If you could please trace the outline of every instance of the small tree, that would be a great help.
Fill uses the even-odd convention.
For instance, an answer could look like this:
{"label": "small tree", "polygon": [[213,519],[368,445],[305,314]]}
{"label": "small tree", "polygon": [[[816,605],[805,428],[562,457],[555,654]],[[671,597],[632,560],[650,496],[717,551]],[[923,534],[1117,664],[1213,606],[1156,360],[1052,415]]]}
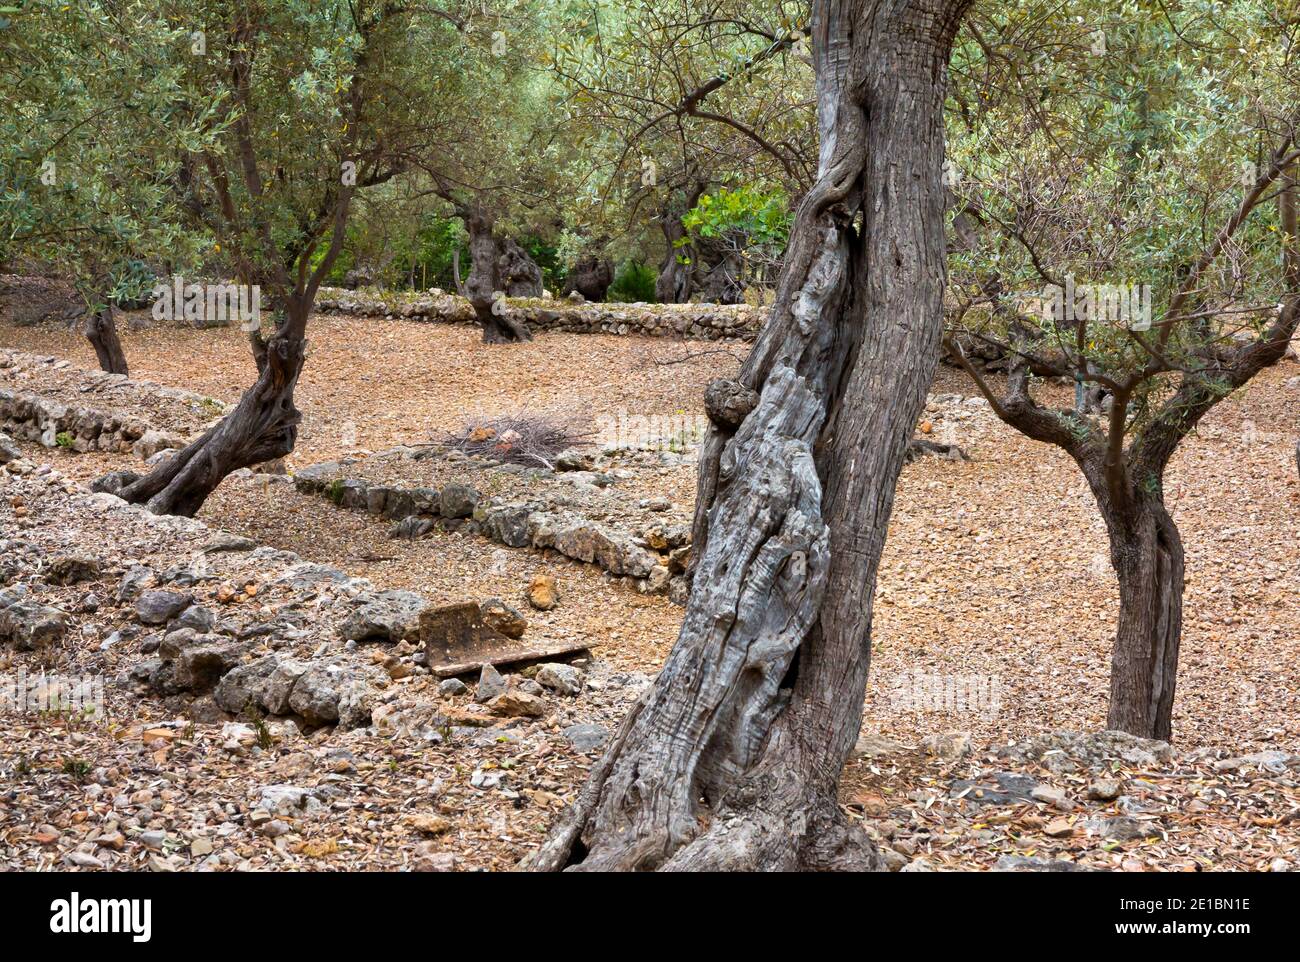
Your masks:
{"label": "small tree", "polygon": [[186,230],[175,181],[180,153],[185,145],[212,144],[221,130],[207,119],[182,120],[177,67],[153,62],[153,48],[188,43],[186,32],[147,12],[136,30],[123,30],[121,21],[100,4],[70,4],[41,0],[12,13],[0,35],[5,53],[0,69],[5,96],[0,106],[0,226],[0,256],[18,255],[51,268],[75,289],[84,306],[85,332],[104,371],[128,374],[128,363],[117,332],[114,311],[117,302],[141,300],[152,286],[151,265],[191,263],[206,241],[202,230]]}
{"label": "small tree", "polygon": [[[978,243],[955,258],[953,299],[961,303],[947,345],[1001,419],[1030,438],[1059,446],[1079,465],[1105,521],[1121,599],[1110,683],[1109,727],[1152,738],[1170,739],[1182,622],[1184,558],[1182,539],[1164,499],[1164,474],[1179,444],[1214,406],[1282,356],[1300,321],[1300,285],[1279,266],[1294,242],[1265,201],[1277,193],[1298,157],[1296,87],[1289,63],[1265,55],[1268,18],[1258,4],[1233,5],[1228,26],[1207,18],[1180,23],[1160,18],[1109,28],[1099,53],[1096,35],[1105,8],[1083,26],[1046,17],[1035,21],[1052,36],[1057,58],[999,60],[996,32],[986,32],[958,58],[969,76],[991,73],[1001,82],[989,88],[1025,91],[1026,98],[988,99],[964,114],[966,130],[954,143],[959,201],[953,211],[983,225]],[[1013,359],[1005,389],[1000,392],[964,351],[959,338],[994,344]],[[1036,374],[1062,377],[1078,385],[1074,407],[1055,410],[1039,403]],[[1228,46],[1246,53],[1240,60],[1221,55]]]}
{"label": "small tree", "polygon": [[224,420],[147,475],[120,487],[119,495],[159,513],[194,514],[221,480],[234,470],[284,456],[293,450],[300,418],[292,396],[306,356],[306,328],[317,291],[342,248],[354,193],[396,176],[425,141],[427,76],[421,68],[422,53],[445,38],[445,22],[434,13],[422,17],[394,0],[319,2],[315,0],[287,0],[272,4],[214,2],[160,5],[162,12],[184,27],[189,43],[158,48],[164,65],[177,72],[173,95],[186,109],[176,121],[226,131],[217,143],[190,144],[180,158],[177,186],[185,212],[214,235],[217,246],[245,284],[259,286],[274,313],[269,332],[256,322],[247,330],[259,373],[256,382]]}

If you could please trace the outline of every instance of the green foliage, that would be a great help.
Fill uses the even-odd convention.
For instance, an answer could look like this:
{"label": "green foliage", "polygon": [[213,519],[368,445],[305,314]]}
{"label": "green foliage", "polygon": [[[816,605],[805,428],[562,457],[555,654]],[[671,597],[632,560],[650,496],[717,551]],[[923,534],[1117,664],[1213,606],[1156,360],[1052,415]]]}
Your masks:
{"label": "green foliage", "polygon": [[115,266],[109,276],[108,298],[115,305],[124,309],[138,309],[147,305],[152,299],[151,293],[157,282],[157,276],[145,261],[135,258],[129,258]]}
{"label": "green foliage", "polygon": [[93,772],[93,766],[89,761],[79,758],[67,757],[63,759],[61,769],[64,774],[70,776],[75,782],[82,782]]}
{"label": "green foliage", "polygon": [[[1296,101],[1297,65],[1280,37],[1279,11],[1261,0],[1190,0],[1171,6],[1153,0],[1057,5],[1037,0],[1016,0],[976,10],[954,50],[948,129],[950,224],[966,229],[949,258],[950,302],[962,304],[962,328],[999,341],[1012,340],[1007,321],[1015,317],[1019,336],[1078,376],[1134,385],[1124,432],[1136,440],[1159,417],[1171,419],[1174,391],[1237,337],[1256,337],[1273,317],[1282,294],[1278,207],[1269,200],[1257,206],[1203,273],[1181,309],[1170,315],[1190,270],[1221,226],[1230,222],[1290,119]],[[1062,318],[1044,309],[1045,294],[1070,277],[1075,285],[1150,291],[1150,330],[1108,317]]]}
{"label": "green foliage", "polygon": [[610,302],[637,303],[653,303],[655,299],[655,286],[657,272],[643,262],[635,259],[627,259],[619,268],[606,296],[606,300]]}
{"label": "green foliage", "polygon": [[71,449],[75,442],[74,437],[68,432],[58,432],[55,438],[56,445],[65,449]]}
{"label": "green foliage", "polygon": [[763,191],[752,185],[745,185],[734,189],[722,188],[715,193],[702,195],[696,207],[683,216],[682,222],[689,235],[677,243],[679,247],[699,239],[720,239],[730,236],[739,236],[745,248],[780,252],[786,244],[792,219],[787,198],[782,190]]}
{"label": "green foliage", "polygon": [[188,31],[167,19],[160,5],[133,5],[130,17],[121,16],[116,4],[33,0],[14,10],[0,37],[0,84],[6,93],[0,100],[0,261],[22,256],[56,268],[78,291],[91,311],[113,300],[137,301],[150,263],[190,264],[206,244],[200,225],[184,225],[174,184],[182,149],[201,149],[219,141],[226,128],[206,97],[187,106],[183,63],[171,54],[188,44]]}

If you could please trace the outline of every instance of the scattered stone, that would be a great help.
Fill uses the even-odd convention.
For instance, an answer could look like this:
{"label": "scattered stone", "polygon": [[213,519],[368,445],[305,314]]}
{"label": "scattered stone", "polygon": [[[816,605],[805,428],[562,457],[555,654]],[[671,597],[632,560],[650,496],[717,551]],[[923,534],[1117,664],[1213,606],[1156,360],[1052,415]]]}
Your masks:
{"label": "scattered stone", "polygon": [[1044,829],[1044,834],[1055,838],[1068,837],[1074,833],[1074,828],[1070,821],[1066,819],[1060,818],[1052,821],[1047,824]]}
{"label": "scattered stone", "polygon": [[533,576],[527,590],[527,598],[531,606],[537,610],[546,611],[552,610],[558,602],[558,597],[556,579],[554,575],[547,573],[540,573]]}
{"label": "scattered stone", "polygon": [[264,786],[260,791],[257,804],[264,813],[291,815],[321,809],[321,802],[312,789],[286,784]]}
{"label": "scattered stone", "polygon": [[1092,801],[1109,802],[1115,800],[1122,793],[1122,784],[1119,780],[1106,778],[1094,781],[1087,787],[1087,798]]}
{"label": "scattered stone", "polygon": [[191,605],[181,612],[176,621],[177,626],[190,628],[199,632],[211,631],[216,625],[216,616],[211,610],[199,605]]}
{"label": "scattered stone", "polygon": [[456,870],[459,864],[459,860],[454,853],[419,850],[413,865],[414,871],[429,872],[452,872]]}
{"label": "scattered stone", "polygon": [[429,836],[437,836],[445,833],[451,829],[451,821],[441,816],[425,814],[417,814],[408,817],[407,821],[409,825],[419,833]]}
{"label": "scattered stone", "polygon": [[1162,832],[1157,821],[1139,819],[1129,816],[1113,816],[1115,817],[1091,819],[1087,823],[1087,827],[1104,838],[1116,841],[1130,841],[1161,836]]}
{"label": "scattered stone", "polygon": [[1037,785],[1031,792],[1032,799],[1052,806],[1058,809],[1067,811],[1072,807],[1064,790],[1055,787],[1044,785]]}
{"label": "scattered stone", "polygon": [[53,558],[46,568],[45,580],[52,584],[66,586],[81,582],[97,580],[100,576],[100,565],[96,558],[74,555],[65,555]]}
{"label": "scattered stone", "polygon": [[135,611],[137,619],[144,624],[155,625],[164,624],[190,605],[194,599],[191,594],[168,590],[152,589],[142,592],[135,602]]}
{"label": "scattered stone", "polygon": [[68,619],[64,612],[56,608],[25,599],[26,586],[18,586],[24,588],[21,592],[14,589],[0,590],[0,641],[7,641],[20,651],[33,651],[46,648],[63,641],[68,629]]}
{"label": "scattered stone", "polygon": [[130,568],[120,579],[116,594],[117,599],[120,603],[137,599],[145,587],[153,578],[153,570],[141,565],[137,565]]}
{"label": "scattered stone", "polygon": [[963,799],[975,804],[992,804],[997,805],[1020,804],[1032,801],[1032,793],[1038,783],[1032,777],[1018,773],[1001,772],[993,774],[994,784],[969,780],[957,780],[952,783],[950,797]]}
{"label": "scattered stone", "polygon": [[490,598],[480,604],[481,615],[483,623],[506,637],[513,639],[522,638],[528,623],[522,614],[499,599]]}
{"label": "scattered stone", "polygon": [[420,635],[420,615],[429,605],[425,598],[414,592],[402,590],[392,590],[369,596],[349,616],[340,628],[340,635],[345,639],[361,641],[374,640],[392,642],[417,639]]}
{"label": "scattered stone", "polygon": [[95,869],[103,869],[107,867],[103,861],[92,854],[73,850],[64,856],[64,860],[69,864],[76,867]]}
{"label": "scattered stone", "polygon": [[998,872],[1078,872],[1089,871],[1085,867],[1066,860],[1048,860],[1039,858],[1014,855],[1002,855],[991,870]]}
{"label": "scattered stone", "polygon": [[364,677],[355,669],[336,664],[313,664],[302,673],[293,684],[288,699],[288,706],[311,726],[318,726],[337,723],[346,728],[354,728],[369,723],[371,708],[371,693]]}
{"label": "scattered stone", "polygon": [[1243,768],[1256,768],[1279,772],[1294,764],[1300,765],[1300,756],[1277,750],[1269,750],[1221,760],[1213,764],[1214,770],[1221,772],[1236,771]]}
{"label": "scattered stone", "polygon": [[591,724],[575,724],[564,729],[563,733],[565,737],[576,751],[584,753],[592,752],[601,748],[609,736],[609,731],[602,726]]}
{"label": "scattered stone", "polygon": [[584,686],[585,676],[581,671],[571,665],[560,663],[548,663],[540,666],[535,677],[540,685],[566,695],[574,696],[580,694]]}
{"label": "scattered stone", "polygon": [[479,703],[485,703],[505,692],[508,686],[505,680],[492,664],[483,664],[475,695],[475,701]]}
{"label": "scattered stone", "polygon": [[486,706],[495,714],[505,717],[521,717],[540,718],[546,714],[546,704],[541,698],[519,691],[508,690],[491,699]]}
{"label": "scattered stone", "polygon": [[257,547],[257,542],[250,538],[218,530],[202,549],[208,553],[233,552],[250,551]]}
{"label": "scattered stone", "polygon": [[1096,733],[1057,732],[1040,735],[1001,749],[998,754],[1015,762],[1037,763],[1055,773],[1064,774],[1081,770],[1109,771],[1112,762],[1118,761],[1132,767],[1154,770],[1171,763],[1173,759],[1172,749],[1167,742],[1145,739],[1118,730]]}
{"label": "scattered stone", "polygon": [[875,759],[887,757],[908,750],[906,745],[872,731],[860,735],[855,743],[854,754],[869,759]]}
{"label": "scattered stone", "polygon": [[439,691],[442,696],[457,696],[466,694],[469,690],[468,686],[464,682],[457,678],[449,678],[442,681],[439,685]]}
{"label": "scattered stone", "polygon": [[927,754],[949,760],[956,760],[964,757],[970,752],[971,732],[951,732],[947,733],[929,735],[922,739],[920,746],[921,750]]}

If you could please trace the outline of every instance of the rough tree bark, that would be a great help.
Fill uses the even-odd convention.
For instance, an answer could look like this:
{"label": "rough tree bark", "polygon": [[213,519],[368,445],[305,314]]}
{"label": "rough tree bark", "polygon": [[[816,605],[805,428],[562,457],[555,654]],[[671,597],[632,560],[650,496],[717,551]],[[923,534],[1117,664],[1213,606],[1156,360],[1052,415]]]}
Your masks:
{"label": "rough tree bark", "polygon": [[614,277],[613,267],[609,259],[592,254],[581,256],[567,276],[562,292],[566,295],[576,291],[587,301],[600,302],[604,300]]}
{"label": "rough tree bark", "polygon": [[128,363],[117,330],[113,305],[108,305],[98,312],[88,312],[85,330],[85,335],[95,351],[102,370],[109,373],[129,375]]}
{"label": "rough tree bark", "polygon": [[[502,245],[496,234],[494,221],[480,206],[464,207],[459,212],[469,236],[468,245],[472,260],[471,271],[465,283],[465,294],[473,307],[483,331],[483,341],[488,344],[531,340],[531,335],[525,324],[513,317],[498,295],[509,293],[501,273]],[[540,295],[540,285],[536,294]]]}
{"label": "rough tree bark", "polygon": [[744,302],[744,259],[739,249],[724,239],[718,245],[697,244],[697,252],[699,260],[710,264],[698,286],[698,292],[702,303],[737,304]]}
{"label": "rough tree bark", "polygon": [[679,639],[656,683],[631,711],[574,803],[528,863],[538,869],[878,869],[881,860],[864,834],[847,823],[836,804],[839,776],[859,731],[868,665],[872,593],[899,470],[937,360],[945,277],[941,170],[944,153],[941,114],[949,50],[967,0],[920,0],[908,3],[817,0],[812,24],[821,140],[818,181],[800,206],[773,314],[737,382],[714,382],[705,401],[714,424],[702,454],[696,522],[700,559]]}
{"label": "rough tree bark", "polygon": [[1110,532],[1112,564],[1119,580],[1120,610],[1113,653],[1107,727],[1163,740],[1172,738],[1172,713],[1181,636],[1184,581],[1184,552],[1178,529],[1158,495],[1138,494],[1128,511],[1116,511],[1112,505],[1102,509]]}
{"label": "rough tree bark", "polygon": [[263,344],[254,344],[254,354],[260,372],[254,386],[244,393],[234,411],[148,475],[135,480],[118,491],[119,496],[132,503],[143,503],[154,513],[193,516],[216,487],[230,472],[285,456],[292,452],[301,415],[294,405],[294,390],[303,366],[306,346],[305,331],[311,304],[309,297],[293,296],[274,335]]}

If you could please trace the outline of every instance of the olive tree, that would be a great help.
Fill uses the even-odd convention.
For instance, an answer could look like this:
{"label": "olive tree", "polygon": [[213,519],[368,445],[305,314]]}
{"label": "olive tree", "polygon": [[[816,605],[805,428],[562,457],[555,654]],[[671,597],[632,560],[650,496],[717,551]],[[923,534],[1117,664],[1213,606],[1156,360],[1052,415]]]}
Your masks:
{"label": "olive tree", "polygon": [[[1170,739],[1182,624],[1185,549],[1164,497],[1165,473],[1179,445],[1214,406],[1282,356],[1300,321],[1300,287],[1294,273],[1294,227],[1286,224],[1288,176],[1300,156],[1294,51],[1273,43],[1277,26],[1270,6],[1252,1],[1226,4],[1186,3],[1164,16],[1155,5],[1127,4],[1122,14],[1097,4],[1081,22],[1030,2],[1024,18],[987,22],[956,59],[962,75],[1011,95],[968,99],[951,146],[959,179],[954,216],[965,216],[976,239],[954,257],[952,300],[957,307],[947,346],[1001,419],[1027,436],[1063,449],[1081,470],[1105,523],[1121,599],[1112,658],[1108,726],[1146,737]],[[970,344],[992,344],[1013,359],[1002,387],[970,357]],[[1076,404],[1060,409],[1042,401],[1047,376],[1077,383]],[[1035,23],[1050,43],[1052,56],[1024,57],[1024,22]]]}

